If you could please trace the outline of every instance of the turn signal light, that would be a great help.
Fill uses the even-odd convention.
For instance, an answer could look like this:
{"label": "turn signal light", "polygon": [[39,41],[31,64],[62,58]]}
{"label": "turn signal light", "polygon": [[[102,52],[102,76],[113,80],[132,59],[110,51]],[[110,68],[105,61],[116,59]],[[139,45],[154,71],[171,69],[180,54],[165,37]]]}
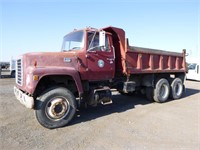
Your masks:
{"label": "turn signal light", "polygon": [[39,80],[39,76],[37,75],[33,75],[33,79],[34,81],[38,81]]}

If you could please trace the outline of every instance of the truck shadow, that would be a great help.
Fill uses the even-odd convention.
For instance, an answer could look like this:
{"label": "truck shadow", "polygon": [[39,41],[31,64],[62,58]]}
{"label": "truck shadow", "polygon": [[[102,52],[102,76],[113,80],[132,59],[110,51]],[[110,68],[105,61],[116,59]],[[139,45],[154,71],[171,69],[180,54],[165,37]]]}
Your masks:
{"label": "truck shadow", "polygon": [[200,89],[198,90],[196,89],[186,88],[186,93],[185,91],[184,97],[186,97],[196,94],[200,93]]}
{"label": "truck shadow", "polygon": [[[153,103],[155,103],[148,100],[147,100],[145,96],[140,94],[136,94],[132,96],[128,96],[117,94],[112,96],[113,102],[112,104],[108,105],[99,105],[96,107],[88,107],[87,109],[83,107],[80,108],[77,112],[75,117],[74,118],[68,126],[74,125],[80,123],[90,121],[99,118],[115,113],[121,113],[127,111],[131,109],[134,109],[136,105],[145,105]],[[187,88],[186,91],[186,92],[183,97],[184,98],[188,97],[192,95],[196,94],[200,92],[200,90]],[[172,100],[171,100],[169,100],[165,103],[172,102]],[[181,99],[184,100],[188,100],[186,99]],[[180,99],[179,100],[180,102]]]}
{"label": "truck shadow", "polygon": [[152,103],[153,102],[148,101],[145,96],[138,94],[131,96],[127,96],[118,94],[112,96],[113,102],[112,104],[106,105],[102,105],[100,104],[96,107],[88,107],[87,109],[83,107],[81,107],[77,113],[75,118],[73,120],[68,126],[83,122],[91,121],[92,120],[102,117],[115,113],[119,113],[127,111],[131,109],[135,108],[136,105],[144,105]]}
{"label": "truck shadow", "polygon": [[187,81],[193,81],[199,83],[200,81],[199,80],[187,79]]}

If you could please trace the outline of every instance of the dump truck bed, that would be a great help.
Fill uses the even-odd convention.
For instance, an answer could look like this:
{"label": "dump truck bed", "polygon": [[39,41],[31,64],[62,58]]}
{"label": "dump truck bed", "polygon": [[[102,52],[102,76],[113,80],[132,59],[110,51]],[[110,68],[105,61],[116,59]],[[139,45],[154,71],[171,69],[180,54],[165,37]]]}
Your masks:
{"label": "dump truck bed", "polygon": [[126,70],[128,74],[132,74],[151,73],[169,73],[184,72],[186,71],[185,54],[185,50],[181,53],[172,52],[160,50],[151,49],[147,48],[136,47],[132,46],[128,46],[127,48],[126,55]]}

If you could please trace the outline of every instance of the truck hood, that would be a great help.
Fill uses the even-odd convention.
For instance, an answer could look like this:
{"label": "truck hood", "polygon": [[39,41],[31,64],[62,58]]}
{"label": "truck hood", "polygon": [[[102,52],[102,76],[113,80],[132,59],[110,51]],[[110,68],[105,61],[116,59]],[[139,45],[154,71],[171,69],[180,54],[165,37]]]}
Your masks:
{"label": "truck hood", "polygon": [[41,52],[36,53],[27,53],[21,56],[20,57],[17,61],[16,80],[17,86],[24,91],[28,91],[27,92],[32,94],[38,82],[37,81],[33,82],[32,77],[35,74],[39,75],[39,77],[41,77],[49,73],[54,74],[62,73],[60,74],[62,74],[67,72],[72,74],[78,70],[77,59],[77,53],[73,52]]}
{"label": "truck hood", "polygon": [[27,53],[23,55],[23,59],[24,67],[26,67],[33,66],[38,68],[49,67],[70,67],[77,68],[77,56],[76,58],[77,53],[75,52],[39,52],[37,53]]}

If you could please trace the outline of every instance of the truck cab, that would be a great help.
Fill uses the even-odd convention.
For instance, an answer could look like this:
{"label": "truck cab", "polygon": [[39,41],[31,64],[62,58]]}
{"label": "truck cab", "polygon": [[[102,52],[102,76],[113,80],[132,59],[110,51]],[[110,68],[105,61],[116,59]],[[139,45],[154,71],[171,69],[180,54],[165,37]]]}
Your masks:
{"label": "truck cab", "polygon": [[107,33],[104,31],[99,31],[96,29],[90,29],[75,31],[65,36],[63,41],[62,48],[62,52],[66,53],[67,54],[69,52],[73,52],[76,56],[76,60],[77,58],[78,65],[77,69],[80,74],[81,79],[84,80],[94,81],[105,80],[109,80],[113,78],[114,78],[115,67],[115,63],[114,48],[112,42],[112,38],[111,34]]}

